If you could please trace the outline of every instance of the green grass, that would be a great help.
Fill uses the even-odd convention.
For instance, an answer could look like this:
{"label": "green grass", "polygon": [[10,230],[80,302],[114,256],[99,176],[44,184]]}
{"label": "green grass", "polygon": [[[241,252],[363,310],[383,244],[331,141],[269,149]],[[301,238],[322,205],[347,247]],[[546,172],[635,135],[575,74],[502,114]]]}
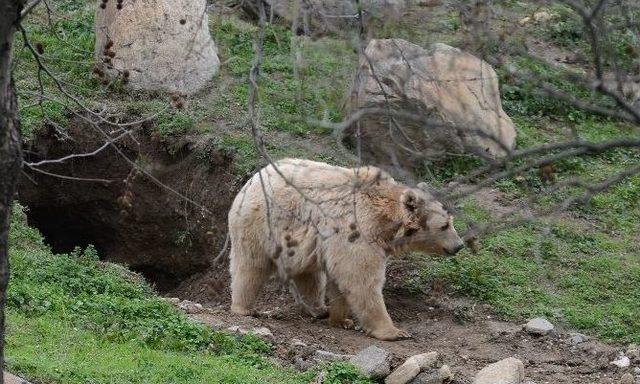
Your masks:
{"label": "green grass", "polygon": [[261,383],[265,382],[300,383],[307,382],[312,373],[301,374],[275,366],[265,358],[271,348],[259,339],[250,336],[238,337],[214,331],[190,320],[156,295],[140,276],[127,271],[124,267],[98,261],[92,248],[67,255],[53,255],[43,243],[39,233],[26,225],[21,206],[15,206],[10,237],[10,257],[12,272],[7,301],[8,311],[6,355],[8,369],[38,382],[91,383],[175,383],[186,382],[221,383]]}

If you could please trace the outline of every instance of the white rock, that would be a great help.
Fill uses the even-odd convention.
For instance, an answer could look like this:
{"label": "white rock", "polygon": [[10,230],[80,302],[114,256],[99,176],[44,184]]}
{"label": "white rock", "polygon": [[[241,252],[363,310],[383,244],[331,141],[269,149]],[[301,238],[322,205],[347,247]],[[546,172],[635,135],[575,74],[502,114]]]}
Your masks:
{"label": "white rock", "polygon": [[533,318],[525,325],[525,329],[528,333],[536,335],[546,335],[553,331],[555,326],[547,320],[543,318]]}
{"label": "white rock", "polygon": [[207,0],[137,0],[123,2],[119,11],[116,6],[116,1],[105,2],[107,8],[96,7],[95,22],[96,41],[95,48],[95,58],[97,62],[104,63],[103,69],[112,79],[128,70],[128,86],[134,89],[177,92],[190,94],[202,89],[217,71],[220,65],[216,46],[211,37],[209,30],[208,16],[205,10]]}
{"label": "white rock", "polygon": [[417,376],[420,372],[420,367],[416,359],[409,358],[401,365],[394,370],[390,375],[385,378],[385,384],[405,384]]}
{"label": "white rock", "polygon": [[504,359],[488,366],[482,369],[476,376],[473,384],[520,384],[524,378],[524,367],[522,362],[516,358],[510,357],[511,358]]}
{"label": "white rock", "polygon": [[634,369],[634,373],[637,375],[640,375],[640,367],[635,367]]}
{"label": "white rock", "polygon": [[363,375],[369,378],[382,378],[388,376],[390,372],[389,353],[385,350],[376,346],[371,346],[366,348],[350,359],[351,363],[358,368]]}
{"label": "white rock", "polygon": [[[389,132],[387,117],[374,114],[366,114],[359,119],[361,131],[354,124],[345,130],[345,139],[354,142],[358,136],[364,154],[378,162],[390,161],[415,166],[416,162],[413,151],[419,151],[426,156],[438,156],[444,153],[462,153],[472,148],[483,151],[492,156],[504,156],[515,144],[516,133],[515,126],[502,107],[497,74],[491,65],[469,53],[439,42],[425,49],[404,39],[370,39],[362,59],[352,86],[349,104],[349,114],[365,108],[380,108],[384,111],[390,101],[393,109],[414,116],[417,111],[429,111],[429,116],[445,124],[433,125],[427,130],[413,118],[395,116],[394,120],[403,127],[402,139],[411,142],[412,151],[408,152],[398,146],[395,134]],[[395,148],[394,153],[389,154],[389,148]]]}
{"label": "white rock", "polygon": [[609,363],[612,365],[614,365],[618,367],[619,368],[626,368],[630,366],[630,359],[626,356],[622,355],[624,356],[621,356],[617,359]]}

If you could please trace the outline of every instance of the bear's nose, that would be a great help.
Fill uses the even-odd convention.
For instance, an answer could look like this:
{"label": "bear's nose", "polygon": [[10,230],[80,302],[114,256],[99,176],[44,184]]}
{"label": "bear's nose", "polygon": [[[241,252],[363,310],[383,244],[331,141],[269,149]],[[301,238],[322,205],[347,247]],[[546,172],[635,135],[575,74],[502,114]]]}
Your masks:
{"label": "bear's nose", "polygon": [[464,244],[462,243],[461,243],[458,245],[453,249],[449,251],[448,252],[449,255],[453,255],[457,254],[460,250],[464,248]]}

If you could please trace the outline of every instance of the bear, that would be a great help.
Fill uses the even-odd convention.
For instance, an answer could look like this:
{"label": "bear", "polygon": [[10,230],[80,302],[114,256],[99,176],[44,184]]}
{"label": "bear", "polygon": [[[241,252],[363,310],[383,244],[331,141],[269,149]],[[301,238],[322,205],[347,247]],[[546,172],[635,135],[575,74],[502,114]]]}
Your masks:
{"label": "bear", "polygon": [[[263,284],[275,273],[289,283],[295,298],[311,315],[320,318],[329,316],[329,325],[343,327],[354,325],[350,315],[355,316],[363,330],[372,337],[383,340],[396,340],[410,337],[409,333],[395,327],[387,311],[383,296],[386,262],[388,258],[410,251],[416,251],[444,255],[454,255],[465,246],[453,225],[453,218],[439,201],[430,194],[422,183],[415,188],[397,182],[386,172],[374,166],[346,168],[303,159],[283,159],[260,170],[245,184],[235,198],[228,214],[229,235],[231,243],[230,260],[232,312],[243,315],[255,315],[254,304]],[[325,295],[329,295],[329,308],[325,303]]]}

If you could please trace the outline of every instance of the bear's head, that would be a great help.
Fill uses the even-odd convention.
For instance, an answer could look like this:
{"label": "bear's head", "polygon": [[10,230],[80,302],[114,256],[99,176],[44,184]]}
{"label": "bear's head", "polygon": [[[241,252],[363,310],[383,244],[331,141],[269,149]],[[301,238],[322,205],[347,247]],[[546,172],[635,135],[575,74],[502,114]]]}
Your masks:
{"label": "bear's head", "polygon": [[409,250],[442,255],[454,255],[464,247],[464,243],[456,231],[453,224],[453,218],[446,210],[442,204],[422,188],[408,188],[402,194],[400,200],[400,206],[402,221],[400,237],[395,240],[396,245],[404,250]]}

